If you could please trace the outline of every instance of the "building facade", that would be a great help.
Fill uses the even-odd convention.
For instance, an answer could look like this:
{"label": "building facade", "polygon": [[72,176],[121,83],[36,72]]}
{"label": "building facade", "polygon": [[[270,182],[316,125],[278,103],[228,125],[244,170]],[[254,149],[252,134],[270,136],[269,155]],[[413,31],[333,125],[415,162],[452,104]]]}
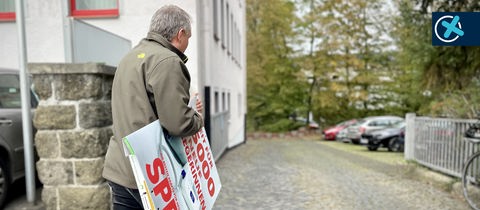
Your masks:
{"label": "building facade", "polygon": [[[54,0],[24,0],[27,54],[27,63],[80,63],[97,62],[115,66],[124,54],[138,43],[147,34],[151,17],[157,9],[166,4],[174,4],[186,10],[192,16],[192,35],[188,49],[185,53],[189,58],[187,64],[192,80],[192,92],[200,92],[205,106],[206,126],[216,158],[226,149],[245,142],[246,86],[246,16],[245,0],[188,0],[184,1],[166,0]],[[15,19],[15,0],[6,0],[0,3],[0,67],[15,68],[19,66],[17,25]]]}

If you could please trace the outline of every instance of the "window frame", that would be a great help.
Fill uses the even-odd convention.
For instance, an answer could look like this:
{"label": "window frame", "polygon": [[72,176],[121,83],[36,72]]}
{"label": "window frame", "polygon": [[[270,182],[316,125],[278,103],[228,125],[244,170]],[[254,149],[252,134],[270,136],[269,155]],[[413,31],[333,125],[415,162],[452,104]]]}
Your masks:
{"label": "window frame", "polygon": [[97,9],[81,10],[77,10],[76,7],[76,1],[78,0],[70,0],[70,15],[71,17],[82,18],[97,18],[114,17],[118,17],[119,15],[119,2],[120,1],[116,0],[117,5],[117,9]]}
{"label": "window frame", "polygon": [[213,35],[215,42],[218,42],[220,39],[218,33],[219,35],[219,29],[218,12],[218,0],[213,0],[213,24],[214,26]]}
{"label": "window frame", "polygon": [[14,11],[0,12],[0,22],[8,22],[15,21],[16,19],[16,8],[14,8]]}
{"label": "window frame", "polygon": [[219,92],[218,91],[214,91],[214,113],[219,113],[220,111],[220,105]]}
{"label": "window frame", "polygon": [[221,33],[221,37],[220,37],[222,49],[225,50],[225,25],[224,14],[225,10],[224,5],[224,0],[221,0],[220,4],[221,14],[220,23]]}
{"label": "window frame", "polygon": [[228,2],[227,1],[226,6],[226,38],[225,42],[227,53],[227,55],[230,56],[230,24],[230,10]]}
{"label": "window frame", "polygon": [[16,13],[14,12],[0,12],[0,22],[15,21],[16,19]]}

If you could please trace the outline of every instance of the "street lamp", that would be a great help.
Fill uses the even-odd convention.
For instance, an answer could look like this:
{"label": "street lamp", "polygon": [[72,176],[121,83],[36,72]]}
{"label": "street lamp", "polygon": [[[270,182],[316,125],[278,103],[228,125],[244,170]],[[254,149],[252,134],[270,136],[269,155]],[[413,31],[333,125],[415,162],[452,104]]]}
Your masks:
{"label": "street lamp", "polygon": [[308,84],[311,84],[309,85],[313,84],[313,83],[315,80],[313,76],[307,76],[307,80]]}
{"label": "street lamp", "polygon": [[308,95],[307,108],[307,110],[306,117],[307,115],[306,124],[308,126],[310,122],[310,118],[312,109],[312,106],[313,92],[316,81],[316,77],[312,74],[311,75],[307,75],[307,81],[309,84],[310,85]]}

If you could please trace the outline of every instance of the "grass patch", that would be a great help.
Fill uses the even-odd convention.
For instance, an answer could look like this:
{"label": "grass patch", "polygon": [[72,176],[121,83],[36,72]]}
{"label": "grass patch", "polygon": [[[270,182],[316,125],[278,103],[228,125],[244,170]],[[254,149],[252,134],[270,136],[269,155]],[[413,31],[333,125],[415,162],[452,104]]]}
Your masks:
{"label": "grass patch", "polygon": [[407,162],[404,158],[404,154],[400,152],[390,152],[385,148],[380,148],[376,151],[369,151],[366,146],[362,145],[355,145],[350,143],[346,143],[334,141],[325,141],[321,140],[323,141],[318,141],[320,144],[334,148],[340,150],[345,151],[363,156],[372,159],[389,164],[407,164]]}

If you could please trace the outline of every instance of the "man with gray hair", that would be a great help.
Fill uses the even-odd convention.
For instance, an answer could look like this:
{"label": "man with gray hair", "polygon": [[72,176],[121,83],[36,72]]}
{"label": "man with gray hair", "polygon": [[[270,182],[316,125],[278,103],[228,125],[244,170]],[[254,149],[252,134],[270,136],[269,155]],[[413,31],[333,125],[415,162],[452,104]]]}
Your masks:
{"label": "man with gray hair", "polygon": [[190,99],[190,76],[185,64],[188,60],[184,53],[188,46],[191,30],[190,16],[183,10],[177,6],[170,5],[162,7],[153,15],[148,35],[122,59],[117,68],[112,86],[112,100],[113,136],[110,141],[105,160],[103,176],[108,182],[112,189],[112,195],[113,209],[117,210],[128,209],[143,209],[142,204],[130,163],[123,150],[122,138],[133,132],[158,119],[162,122],[163,131],[169,135],[182,137],[190,136],[198,132],[203,126],[203,119],[200,114],[203,108],[201,101],[197,100],[196,111],[187,105]]}

